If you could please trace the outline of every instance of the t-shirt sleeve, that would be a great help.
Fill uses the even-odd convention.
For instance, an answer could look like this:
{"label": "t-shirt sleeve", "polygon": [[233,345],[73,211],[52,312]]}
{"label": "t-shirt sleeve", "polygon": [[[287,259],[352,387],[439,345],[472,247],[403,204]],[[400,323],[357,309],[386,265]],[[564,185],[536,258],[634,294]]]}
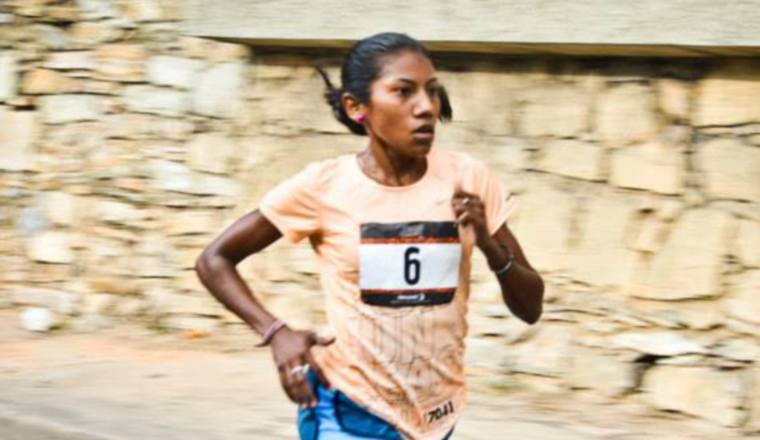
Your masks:
{"label": "t-shirt sleeve", "polygon": [[472,170],[473,188],[484,204],[486,213],[486,220],[489,232],[492,235],[510,218],[517,209],[518,204],[515,196],[504,188],[499,178],[483,163],[476,161]]}
{"label": "t-shirt sleeve", "polygon": [[290,242],[295,243],[316,232],[319,228],[319,191],[318,186],[319,164],[314,163],[309,165],[295,175],[282,182],[267,193],[260,202],[259,210]]}

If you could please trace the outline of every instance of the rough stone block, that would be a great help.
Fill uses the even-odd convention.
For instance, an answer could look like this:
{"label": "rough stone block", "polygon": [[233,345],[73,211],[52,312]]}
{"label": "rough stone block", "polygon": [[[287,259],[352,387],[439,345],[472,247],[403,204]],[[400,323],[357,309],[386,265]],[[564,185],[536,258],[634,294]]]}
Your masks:
{"label": "rough stone block", "polygon": [[5,102],[13,98],[17,95],[18,79],[18,68],[15,55],[10,52],[0,52],[0,103]]}
{"label": "rough stone block", "polygon": [[683,149],[675,145],[669,145],[661,141],[655,140],[644,144],[617,149],[612,153],[610,182],[615,185],[626,188],[642,189],[664,194],[673,195],[682,193],[684,189],[684,182],[686,170],[686,160],[683,153]]}
{"label": "rough stone block", "polygon": [[612,88],[603,93],[598,99],[596,114],[596,124],[595,128],[597,137],[606,145],[615,146],[645,142],[653,138],[659,130],[659,122],[655,114],[655,103],[653,94],[649,87],[635,84],[624,84]]}
{"label": "rough stone block", "polygon": [[147,75],[148,81],[156,85],[162,85],[176,87],[182,89],[188,89],[192,88],[200,71],[203,67],[203,63],[198,60],[173,56],[158,55],[150,58],[147,63]]}
{"label": "rough stone block", "polygon": [[535,267],[549,271],[560,271],[567,268],[570,264],[568,257],[570,252],[568,248],[574,203],[569,195],[549,185],[534,181],[526,192],[518,195],[519,206],[515,216],[510,221],[510,225]]}
{"label": "rough stone block", "polygon": [[68,51],[64,52],[54,52],[49,54],[44,62],[43,61],[42,67],[55,70],[94,70],[97,64],[92,51]]}
{"label": "rough stone block", "polygon": [[124,95],[124,100],[127,108],[132,111],[140,113],[147,113],[173,117],[181,116],[189,110],[190,99],[187,93],[170,89],[139,85],[135,85],[126,87]]}
{"label": "rough stone block", "polygon": [[757,79],[760,75],[760,65],[755,61],[740,61],[727,63],[711,72],[707,77],[697,83],[695,110],[693,121],[696,126],[727,125],[736,125],[760,121],[760,108],[757,104],[760,100],[760,83]]}
{"label": "rough stone block", "polygon": [[659,98],[659,107],[666,115],[675,120],[680,121],[688,121],[690,114],[691,90],[690,84],[684,81],[672,79],[662,79],[657,82]]}
{"label": "rough stone block", "polygon": [[735,139],[717,139],[698,146],[695,159],[698,168],[703,174],[705,191],[712,198],[747,200],[760,203],[760,152],[760,148],[748,146]]}
{"label": "rough stone block", "polygon": [[204,133],[196,136],[185,146],[189,154],[189,158],[188,162],[191,168],[196,170],[219,174],[223,174],[232,170],[239,151],[237,144],[234,140],[224,135],[212,133]]}
{"label": "rough stone block", "polygon": [[76,93],[81,87],[79,81],[68,77],[53,70],[43,69],[33,69],[25,74],[23,78],[21,87],[23,93],[35,95],[40,94],[55,94]]}
{"label": "rough stone block", "polygon": [[244,103],[243,99],[246,83],[246,65],[241,62],[234,62],[216,65],[203,72],[200,76],[193,91],[192,106],[194,112],[201,115],[220,118],[234,118],[241,113]]}
{"label": "rough stone block", "polygon": [[122,37],[124,31],[120,28],[112,21],[99,21],[95,22],[83,21],[72,23],[68,29],[68,33],[71,44],[78,48],[90,48],[101,44],[115,41]]}
{"label": "rough stone block", "polygon": [[520,97],[525,101],[521,108],[518,125],[520,134],[527,136],[549,136],[564,137],[577,136],[588,131],[588,125],[592,103],[592,96],[570,85],[553,85],[545,87],[529,87]]}
{"label": "rough stone block", "polygon": [[760,268],[760,222],[748,219],[744,219],[739,222],[738,230],[735,241],[735,253],[739,258],[742,263],[746,266],[756,268]]}
{"label": "rough stone block", "polygon": [[[581,203],[584,208],[573,219],[574,228],[568,223],[564,224],[568,234],[572,231],[576,233],[571,239],[571,246],[565,259],[569,271],[576,280],[586,283],[617,288],[628,283],[632,278],[636,260],[636,254],[625,246],[626,230],[635,212],[633,200],[611,193],[604,193],[584,196]],[[540,252],[540,248],[536,248],[536,252]]]}
{"label": "rough stone block", "polygon": [[760,270],[750,270],[736,277],[734,281],[734,285],[730,288],[731,292],[730,296],[725,301],[725,310],[732,316],[756,324],[760,324],[760,294]]}
{"label": "rough stone block", "polygon": [[72,122],[97,120],[102,116],[103,110],[103,102],[102,98],[90,95],[66,94],[60,95],[53,95],[41,97],[39,101],[42,112],[43,121],[48,124],[60,124]]}
{"label": "rough stone block", "polygon": [[598,181],[603,179],[602,161],[604,154],[604,149],[598,145],[574,140],[557,140],[546,143],[542,148],[542,156],[535,167],[543,171],[586,180]]}
{"label": "rough stone block", "polygon": [[739,426],[745,417],[742,407],[747,393],[747,379],[745,371],[724,371],[701,367],[688,367],[668,365],[654,367],[647,371],[643,378],[643,388],[645,400],[658,409],[677,411],[697,416],[725,426],[734,427]]}
{"label": "rough stone block", "polygon": [[30,238],[27,243],[27,254],[29,258],[35,261],[45,263],[70,264],[74,262],[75,257],[71,248],[72,240],[71,236],[65,233],[53,231],[49,231]]}
{"label": "rough stone block", "polygon": [[717,296],[721,291],[720,280],[723,258],[728,250],[727,237],[733,220],[729,214],[717,210],[701,208],[687,211],[674,223],[672,231],[662,249],[652,257],[647,266],[635,278],[630,290],[631,294],[638,297],[663,300],[677,300]]}
{"label": "rough stone block", "polygon": [[40,134],[39,119],[38,112],[24,111],[26,112],[8,111],[0,106],[0,170],[13,171],[21,171],[33,168],[34,156],[34,146]]}

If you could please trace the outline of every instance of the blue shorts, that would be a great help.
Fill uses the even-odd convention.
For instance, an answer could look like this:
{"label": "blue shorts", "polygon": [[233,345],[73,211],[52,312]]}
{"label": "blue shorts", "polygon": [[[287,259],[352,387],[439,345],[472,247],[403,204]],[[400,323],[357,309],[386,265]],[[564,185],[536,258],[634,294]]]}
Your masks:
{"label": "blue shorts", "polygon": [[[402,437],[392,425],[371,413],[366,409],[348,398],[344,393],[334,389],[328,390],[318,382],[316,375],[313,371],[308,370],[306,377],[318,401],[316,407],[312,408],[299,409],[297,414],[298,432],[301,440],[346,440],[365,439],[402,440]],[[450,439],[453,430],[443,440]]]}

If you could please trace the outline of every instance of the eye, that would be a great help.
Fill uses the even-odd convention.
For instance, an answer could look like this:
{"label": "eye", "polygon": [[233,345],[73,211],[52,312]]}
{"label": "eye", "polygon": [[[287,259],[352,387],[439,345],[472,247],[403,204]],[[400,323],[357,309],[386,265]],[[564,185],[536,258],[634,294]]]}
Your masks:
{"label": "eye", "polygon": [[397,93],[402,97],[407,97],[411,96],[412,92],[411,88],[407,86],[404,86],[397,89]]}

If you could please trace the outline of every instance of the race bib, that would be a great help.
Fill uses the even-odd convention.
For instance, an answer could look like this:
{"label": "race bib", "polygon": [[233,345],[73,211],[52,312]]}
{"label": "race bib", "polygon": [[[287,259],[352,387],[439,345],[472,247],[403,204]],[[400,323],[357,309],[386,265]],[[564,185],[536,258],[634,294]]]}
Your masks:
{"label": "race bib", "polygon": [[458,284],[460,262],[462,252],[457,225],[453,222],[411,222],[409,223],[367,223],[361,225],[361,240],[359,250],[361,300],[365,303],[378,306],[397,307],[444,304],[452,301]]}

